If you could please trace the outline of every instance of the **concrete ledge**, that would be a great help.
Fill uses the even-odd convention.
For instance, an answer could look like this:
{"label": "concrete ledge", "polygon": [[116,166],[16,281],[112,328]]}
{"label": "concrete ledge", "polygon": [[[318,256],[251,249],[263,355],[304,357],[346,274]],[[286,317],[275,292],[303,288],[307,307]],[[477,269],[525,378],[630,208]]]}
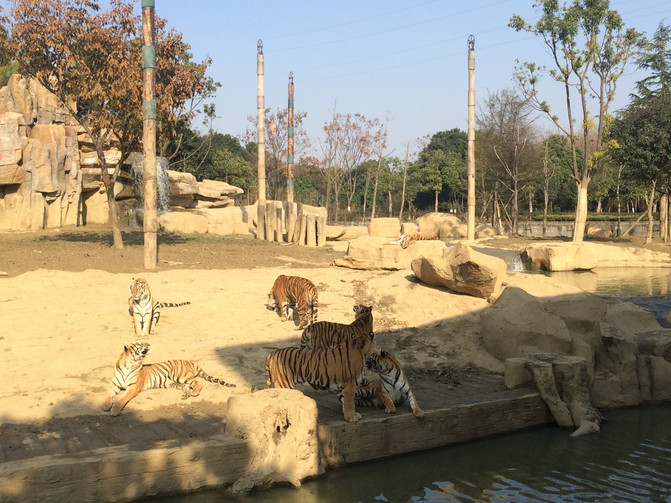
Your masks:
{"label": "concrete ledge", "polygon": [[507,398],[426,411],[423,419],[417,419],[411,412],[363,420],[357,423],[331,422],[319,426],[319,438],[323,465],[327,468],[341,466],[347,464],[374,460],[386,457],[439,447],[491,435],[515,431],[554,422],[553,418],[538,392],[531,392],[515,398]]}
{"label": "concrete ledge", "polygon": [[[252,454],[246,440],[224,435],[213,435],[203,440],[182,439],[153,443],[145,451],[123,446],[87,450],[72,454],[41,456],[23,460],[0,463],[0,502],[129,501],[144,497],[180,493],[229,486],[245,475],[252,464]],[[355,423],[347,423],[340,417],[329,418],[317,428],[323,466],[327,468],[428,449],[491,435],[509,432],[549,423],[554,421],[538,392],[522,390],[515,396],[426,411],[425,419],[419,420],[407,409],[394,415],[367,414],[368,418]]]}

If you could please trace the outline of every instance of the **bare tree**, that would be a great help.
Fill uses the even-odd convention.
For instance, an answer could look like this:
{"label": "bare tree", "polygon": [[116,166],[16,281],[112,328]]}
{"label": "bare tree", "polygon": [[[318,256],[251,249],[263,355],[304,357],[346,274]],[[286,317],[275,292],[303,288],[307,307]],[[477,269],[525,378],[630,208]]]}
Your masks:
{"label": "bare tree", "polygon": [[[482,139],[485,157],[492,157],[497,161],[487,163],[497,180],[511,192],[512,233],[517,234],[521,172],[526,157],[530,150],[533,138],[533,134],[531,114],[533,110],[526,99],[521,98],[514,90],[505,89],[499,92],[490,93],[477,118],[478,125],[483,134]],[[495,165],[500,167],[501,171],[493,169]]]}

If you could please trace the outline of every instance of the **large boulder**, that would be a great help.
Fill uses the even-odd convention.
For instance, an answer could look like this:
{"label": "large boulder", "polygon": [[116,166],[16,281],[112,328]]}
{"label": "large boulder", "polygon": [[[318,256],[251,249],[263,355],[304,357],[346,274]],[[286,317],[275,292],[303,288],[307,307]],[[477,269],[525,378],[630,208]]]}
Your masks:
{"label": "large boulder", "polygon": [[376,269],[395,270],[410,269],[413,260],[423,255],[440,256],[445,245],[442,241],[417,241],[410,247],[404,249],[397,243],[390,242],[388,238],[380,237],[363,236],[349,241],[346,255],[341,259],[335,260],[335,265],[345,267],[357,269]]}
{"label": "large boulder", "polygon": [[463,239],[467,237],[467,224],[463,223],[457,216],[448,213],[432,212],[417,218],[417,225],[420,232],[438,233],[439,238],[444,241],[451,239]]}
{"label": "large boulder", "polygon": [[383,217],[371,219],[369,226],[369,235],[372,237],[384,237],[394,239],[398,239],[400,235],[400,230],[401,226],[398,218],[388,217]]}
{"label": "large boulder", "polygon": [[158,222],[163,231],[187,234],[204,234],[208,232],[209,222],[207,217],[198,212],[178,211],[165,212],[159,216]]}
{"label": "large boulder", "polygon": [[411,267],[415,275],[423,282],[430,285],[447,287],[453,291],[487,299],[498,292],[506,275],[506,263],[502,259],[481,253],[462,243],[458,243],[451,247],[443,248],[441,257],[431,256],[420,256],[412,261]]}
{"label": "large boulder", "polygon": [[533,243],[525,248],[521,254],[521,258],[527,268],[534,270],[559,271],[584,270],[590,270],[597,266],[598,260],[593,248],[585,243]]}

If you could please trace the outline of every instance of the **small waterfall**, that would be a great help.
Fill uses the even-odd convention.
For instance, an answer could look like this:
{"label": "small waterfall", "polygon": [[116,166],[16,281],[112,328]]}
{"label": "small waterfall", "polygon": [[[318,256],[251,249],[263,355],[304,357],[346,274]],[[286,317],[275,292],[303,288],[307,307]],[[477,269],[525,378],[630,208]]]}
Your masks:
{"label": "small waterfall", "polygon": [[170,181],[167,173],[168,167],[168,160],[163,157],[157,157],[157,210],[159,215],[168,211],[171,203],[170,192]]}
{"label": "small waterfall", "polygon": [[505,249],[485,248],[474,248],[478,251],[485,254],[503,259],[506,263],[508,272],[520,272],[526,270],[520,254],[518,251]]}
{"label": "small waterfall", "polygon": [[[163,157],[157,157],[157,209],[158,215],[169,211],[170,203],[170,185],[169,178],[167,173],[168,163],[167,159]],[[129,157],[127,162],[131,164],[131,172],[133,179],[133,185],[138,198],[139,208],[143,207],[144,201],[143,170],[143,155],[140,153],[132,153]]]}

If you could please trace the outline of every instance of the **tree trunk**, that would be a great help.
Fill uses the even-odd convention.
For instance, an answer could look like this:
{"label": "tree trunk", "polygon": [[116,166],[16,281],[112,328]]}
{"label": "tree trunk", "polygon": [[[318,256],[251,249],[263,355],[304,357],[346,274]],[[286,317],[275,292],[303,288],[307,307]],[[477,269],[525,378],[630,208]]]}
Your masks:
{"label": "tree trunk", "polygon": [[656,181],[653,181],[649,197],[647,203],[647,209],[648,223],[645,241],[645,244],[650,244],[652,240],[653,228],[653,210],[655,198]]}
{"label": "tree trunk", "polygon": [[617,211],[617,220],[616,233],[616,237],[620,237],[621,233],[621,208],[620,191],[620,187],[621,175],[623,170],[623,166],[621,165],[618,170],[616,189]]}
{"label": "tree trunk", "polygon": [[437,191],[435,191],[435,207],[434,211],[437,212],[438,212],[438,196],[439,192]]}
{"label": "tree trunk", "polygon": [[388,216],[391,217],[392,215],[393,208],[392,205],[392,194],[391,190],[388,190]]}
{"label": "tree trunk", "polygon": [[664,242],[668,242],[668,206],[669,200],[667,191],[660,197],[660,212],[659,210],[660,218],[660,239]]}
{"label": "tree trunk", "polygon": [[106,187],[106,192],[108,208],[108,216],[110,225],[112,229],[113,239],[113,244],[115,249],[120,250],[124,248],[122,235],[119,226],[117,209],[114,194],[114,183],[112,183],[110,187]]}
{"label": "tree trunk", "polygon": [[587,218],[588,186],[589,181],[582,181],[577,184],[577,199],[575,216],[573,237],[572,241],[575,243],[579,243],[583,242]]}
{"label": "tree trunk", "polygon": [[544,189],[544,205],[543,216],[542,233],[542,237],[546,237],[547,229],[547,220],[549,200],[549,185],[547,179]]}
{"label": "tree trunk", "polygon": [[512,235],[518,235],[518,199],[519,195],[518,192],[517,179],[514,179],[513,184],[513,189],[512,212]]}

